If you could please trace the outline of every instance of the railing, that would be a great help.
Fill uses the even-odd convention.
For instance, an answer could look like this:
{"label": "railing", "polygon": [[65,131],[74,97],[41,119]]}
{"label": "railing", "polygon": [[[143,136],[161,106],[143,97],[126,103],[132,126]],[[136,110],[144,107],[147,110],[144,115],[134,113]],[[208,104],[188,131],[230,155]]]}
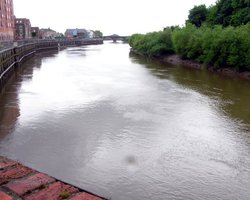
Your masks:
{"label": "railing", "polygon": [[51,40],[27,40],[10,42],[6,45],[4,49],[0,50],[0,93],[1,93],[5,85],[15,70],[20,64],[23,61],[28,57],[32,55],[37,51],[52,49],[57,49],[58,47],[71,46],[82,45],[103,44],[103,40],[101,39],[75,39],[71,40],[67,39],[55,39]]}

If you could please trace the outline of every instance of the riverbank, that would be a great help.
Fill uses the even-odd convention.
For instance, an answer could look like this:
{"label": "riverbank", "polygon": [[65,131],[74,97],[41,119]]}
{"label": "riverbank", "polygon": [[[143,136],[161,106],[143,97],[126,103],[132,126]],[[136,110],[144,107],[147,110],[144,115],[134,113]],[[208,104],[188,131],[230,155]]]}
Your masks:
{"label": "riverbank", "polygon": [[[247,71],[239,72],[234,69],[228,68],[229,67],[221,68],[217,68],[213,66],[209,66],[205,65],[193,60],[189,60],[183,59],[178,55],[177,54],[174,54],[170,55],[166,55],[157,57],[153,57],[153,59],[159,60],[163,62],[169,63],[175,65],[181,65],[188,68],[196,69],[200,70],[205,68],[212,73],[217,73],[223,76],[225,76],[233,78],[240,78],[246,80],[250,80],[250,71]],[[136,51],[131,48],[131,51],[136,54],[144,57],[148,57]]]}
{"label": "riverbank", "polygon": [[41,173],[12,160],[0,156],[0,200],[14,200],[18,199],[31,200],[53,200],[58,199],[81,200],[104,200],[104,198],[99,197],[95,195],[89,193],[81,189],[71,185],[63,182],[43,173]]}
{"label": "riverbank", "polygon": [[199,63],[194,61],[181,59],[181,57],[175,54],[173,55],[168,55],[160,57],[157,57],[164,62],[170,63],[176,65],[182,65],[190,68],[197,69],[202,69],[203,67],[203,65]]}
{"label": "riverbank", "polygon": [[[176,54],[189,61],[182,61],[190,66],[190,60],[205,64],[206,68],[210,71],[215,72],[229,76],[244,78],[249,80],[250,78],[249,74],[250,70],[250,42],[249,38],[250,24],[243,25],[234,27],[218,25],[214,26],[205,25],[198,27],[193,24],[188,23],[183,27],[167,27],[162,31],[154,32],[143,34],[133,34],[130,38],[129,43],[132,48],[150,57]],[[176,58],[171,61],[175,62]],[[191,66],[196,65],[196,64],[191,64]]]}
{"label": "riverbank", "polygon": [[217,68],[213,66],[207,66],[205,65],[192,60],[188,60],[182,59],[179,55],[173,54],[175,55],[168,55],[158,58],[161,60],[165,62],[166,62],[177,65],[183,65],[183,66],[195,69],[200,69],[207,68],[210,72],[215,73],[221,74],[221,75],[230,77],[234,78],[235,77],[241,78],[246,80],[250,80],[250,71],[239,72],[234,69],[228,68],[227,67],[223,68]]}

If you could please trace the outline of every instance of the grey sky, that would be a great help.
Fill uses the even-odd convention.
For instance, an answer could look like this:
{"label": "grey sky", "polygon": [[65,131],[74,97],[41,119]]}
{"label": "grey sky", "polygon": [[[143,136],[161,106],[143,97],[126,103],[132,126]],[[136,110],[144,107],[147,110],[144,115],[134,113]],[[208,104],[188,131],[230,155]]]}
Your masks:
{"label": "grey sky", "polygon": [[14,11],[17,18],[30,18],[32,26],[38,26],[41,28],[47,28],[49,27],[59,32],[63,32],[64,33],[67,28],[83,28],[97,30],[101,30],[106,35],[115,33],[122,35],[129,35],[135,33],[144,33],[152,31],[157,31],[167,26],[176,25],[183,25],[188,15],[188,11],[195,5],[205,4],[208,6],[212,4],[215,4],[216,0],[87,0],[72,0],[68,1],[58,0],[45,0],[41,1],[29,0],[14,0]]}

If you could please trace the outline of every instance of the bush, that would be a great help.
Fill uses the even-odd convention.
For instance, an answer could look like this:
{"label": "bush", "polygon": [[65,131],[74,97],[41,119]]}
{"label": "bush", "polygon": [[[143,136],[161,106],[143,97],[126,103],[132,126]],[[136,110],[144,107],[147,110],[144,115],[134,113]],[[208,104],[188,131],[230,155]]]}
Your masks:
{"label": "bush", "polygon": [[143,54],[150,56],[161,56],[161,55],[174,53],[172,41],[171,36],[172,30],[170,29],[166,29],[163,31],[149,33],[145,35],[139,34],[135,34],[130,37],[129,43],[132,48]]}
{"label": "bush", "polygon": [[149,33],[145,35],[139,34],[134,34],[130,39],[129,43],[132,48],[143,54],[150,56],[159,56],[167,54],[175,53],[179,54],[182,58],[195,60],[200,62],[218,67],[230,67],[239,70],[250,70],[250,39],[249,35],[250,31],[250,23],[236,27],[229,26],[225,27],[219,25],[211,27],[204,24],[199,28],[192,24],[188,24],[182,28],[177,27],[175,28],[165,28],[164,31]]}
{"label": "bush", "polygon": [[172,36],[173,42],[174,47],[177,54],[181,55],[182,58],[196,60],[202,63],[213,65],[219,67],[233,67],[240,70],[250,69],[250,39],[249,35],[250,29],[250,24],[244,25],[237,27],[231,27],[231,26],[224,28],[221,26],[215,26],[212,28],[208,26],[204,25],[200,28],[197,28],[193,25],[189,24],[185,27],[174,31]]}

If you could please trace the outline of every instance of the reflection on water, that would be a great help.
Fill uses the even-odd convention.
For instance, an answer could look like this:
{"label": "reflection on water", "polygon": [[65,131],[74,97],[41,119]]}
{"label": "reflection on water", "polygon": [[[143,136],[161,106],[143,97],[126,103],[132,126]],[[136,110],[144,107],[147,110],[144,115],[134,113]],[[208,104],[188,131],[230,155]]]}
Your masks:
{"label": "reflection on water", "polygon": [[222,102],[221,106],[223,107],[224,111],[231,115],[235,118],[245,123],[248,127],[250,123],[250,106],[248,106],[250,99],[249,81],[244,80],[240,80],[238,77],[234,79],[207,72],[206,70],[199,70],[184,68],[180,66],[176,67],[175,65],[169,64],[168,68],[159,61],[153,61],[149,59],[143,59],[132,52],[131,51],[130,56],[135,63],[139,63],[144,65],[156,76],[161,79],[169,79],[174,81],[182,86],[190,88],[219,101]]}
{"label": "reflection on water", "polygon": [[50,56],[41,54],[27,62],[24,70],[19,72],[6,90],[0,101],[0,154],[16,159],[32,167],[87,190],[105,197],[120,200],[165,199],[240,199],[247,200],[250,193],[250,135],[249,128],[250,120],[248,103],[250,99],[249,90],[250,83],[239,80],[231,80],[203,71],[185,69],[179,66],[169,65],[143,58],[130,54],[128,45],[106,43],[105,45],[69,48]]}

